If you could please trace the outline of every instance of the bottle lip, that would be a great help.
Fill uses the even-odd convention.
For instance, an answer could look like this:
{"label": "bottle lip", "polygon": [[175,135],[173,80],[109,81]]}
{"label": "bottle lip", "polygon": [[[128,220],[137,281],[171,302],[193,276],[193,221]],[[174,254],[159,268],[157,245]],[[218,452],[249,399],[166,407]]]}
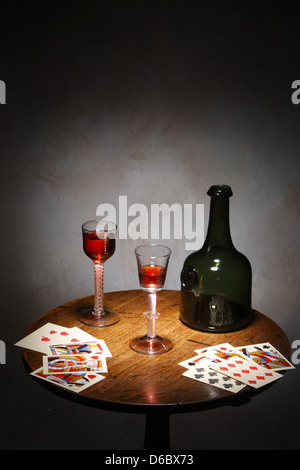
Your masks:
{"label": "bottle lip", "polygon": [[210,197],[219,198],[228,198],[232,196],[234,194],[233,193],[230,186],[221,184],[222,185],[214,185],[210,187],[207,193]]}

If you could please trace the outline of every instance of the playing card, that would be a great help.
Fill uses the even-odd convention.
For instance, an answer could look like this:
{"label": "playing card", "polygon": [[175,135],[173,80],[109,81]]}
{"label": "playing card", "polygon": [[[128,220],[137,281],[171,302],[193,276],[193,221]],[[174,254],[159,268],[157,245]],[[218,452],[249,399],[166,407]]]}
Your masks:
{"label": "playing card", "polygon": [[107,357],[111,357],[111,354],[108,349],[106,345],[104,340],[99,340],[95,341],[88,341],[76,342],[68,344],[64,344],[52,345],[49,346],[51,355],[72,354],[70,355],[77,354],[103,354]]}
{"label": "playing card", "polygon": [[207,353],[212,353],[217,350],[221,351],[225,353],[234,349],[234,348],[231,344],[227,343],[222,343],[220,344],[209,346],[205,348],[196,349],[195,352],[201,354],[199,353],[204,353],[202,352],[207,351]]}
{"label": "playing card", "polygon": [[[74,333],[75,332],[79,342],[98,342],[103,354],[107,357],[112,357],[112,355],[109,349],[104,340],[100,339],[97,338],[89,334],[77,327],[72,328],[72,329]],[[72,339],[72,343],[76,343],[76,339]]]}
{"label": "playing card", "polygon": [[53,341],[56,343],[61,343],[63,339],[64,341],[69,342],[70,340],[70,329],[57,325],[51,323],[47,323],[32,333],[28,335],[16,344],[15,345],[34,350],[40,352],[44,353],[46,349],[45,345]]}
{"label": "playing card", "polygon": [[106,377],[96,373],[83,371],[78,373],[64,373],[52,375],[53,374],[45,374],[42,367],[40,368],[30,374],[41,379],[60,386],[68,390],[76,393],[80,392],[104,379]]}
{"label": "playing card", "polygon": [[70,328],[70,334],[72,335],[72,339],[71,342],[76,342],[89,341],[93,341],[97,340],[97,338],[91,335],[80,328],[78,327],[74,327]]}
{"label": "playing card", "polygon": [[232,346],[228,343],[223,343],[218,345],[205,348],[199,349],[195,351],[198,355],[181,362],[179,365],[188,368],[194,367],[195,365],[211,363],[217,363],[225,359],[229,359],[230,357],[237,356],[243,357],[242,353],[237,349]]}
{"label": "playing card", "polygon": [[15,344],[17,346],[34,350],[48,355],[53,354],[50,348],[53,345],[69,344],[90,341],[100,341],[100,346],[107,358],[112,356],[107,346],[103,340],[99,340],[93,336],[87,333],[78,327],[68,328],[51,323],[47,323]]}
{"label": "playing card", "polygon": [[209,367],[214,370],[239,381],[247,385],[251,386],[255,388],[259,388],[278,379],[283,377],[282,375],[270,370],[266,370],[265,368],[260,366],[256,364],[251,361],[246,360],[240,357],[235,356],[227,360],[225,360],[217,364],[212,363]]}
{"label": "playing card", "polygon": [[234,379],[212,370],[207,366],[201,364],[189,369],[181,375],[186,377],[191,378],[210,385],[229,391],[233,393],[236,393],[245,388],[245,384],[244,384],[239,381]]}
{"label": "playing card", "polygon": [[269,343],[267,341],[266,343],[262,343],[245,346],[237,348],[242,354],[250,359],[259,365],[267,369],[270,369],[274,371],[280,371],[288,369],[295,369],[295,367],[278,351]]}
{"label": "playing card", "polygon": [[[228,359],[235,356],[244,357],[244,359],[248,359],[247,357],[243,356],[242,352],[228,343],[223,343],[218,345],[207,348],[207,350],[206,354],[207,358],[214,362],[218,363],[222,360]],[[201,350],[196,350],[195,352],[202,354],[204,352]]]}
{"label": "playing card", "polygon": [[71,355],[49,356],[43,356],[43,370],[45,374],[56,374],[64,372],[75,373],[82,371],[107,372],[107,368],[105,356],[101,354],[96,355],[90,354],[80,354],[76,355]]}
{"label": "playing card", "polygon": [[18,346],[24,348],[33,350],[37,352],[43,352],[36,346],[34,346],[28,342],[27,337],[24,338],[16,343],[15,342],[15,346]]}
{"label": "playing card", "polygon": [[197,366],[212,362],[210,361],[212,360],[208,358],[206,352],[202,353],[204,354],[199,354],[183,361],[179,363],[179,365],[188,369],[193,368],[196,366]]}
{"label": "playing card", "polygon": [[37,341],[41,340],[41,344],[40,348],[47,356],[50,352],[50,345],[56,344],[64,342],[65,344],[69,343],[73,343],[81,341],[91,340],[95,340],[96,338],[77,327],[68,328],[64,328],[57,325],[52,325],[50,332],[46,336],[44,335],[40,340],[40,333],[37,334]]}
{"label": "playing card", "polygon": [[[69,328],[68,334],[69,332],[68,340],[66,337],[63,344],[67,345],[72,344],[76,344],[90,342],[94,342],[98,343],[98,346],[103,354],[107,357],[111,357],[112,356],[104,340],[100,340],[81,329],[77,327]],[[44,353],[49,354],[54,354],[52,347],[59,344],[55,341],[57,337],[53,337],[46,343],[44,343]],[[92,345],[90,349],[93,349]]]}

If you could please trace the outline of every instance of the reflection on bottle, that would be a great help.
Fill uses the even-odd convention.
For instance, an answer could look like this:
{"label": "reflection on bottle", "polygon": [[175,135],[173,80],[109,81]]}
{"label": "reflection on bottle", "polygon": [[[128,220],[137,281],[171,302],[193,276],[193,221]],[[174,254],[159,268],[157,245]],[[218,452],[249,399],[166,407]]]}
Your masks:
{"label": "reflection on bottle", "polygon": [[184,305],[181,306],[181,319],[187,326],[209,332],[227,332],[242,328],[249,322],[249,310],[241,305],[234,302],[230,302],[226,297],[217,295],[207,295],[201,294],[198,298],[192,293],[186,293]]}
{"label": "reflection on bottle", "polygon": [[217,296],[212,296],[209,303],[210,315],[210,324],[214,326],[219,326],[231,324],[233,322],[232,317],[231,307],[229,302],[223,297]]}

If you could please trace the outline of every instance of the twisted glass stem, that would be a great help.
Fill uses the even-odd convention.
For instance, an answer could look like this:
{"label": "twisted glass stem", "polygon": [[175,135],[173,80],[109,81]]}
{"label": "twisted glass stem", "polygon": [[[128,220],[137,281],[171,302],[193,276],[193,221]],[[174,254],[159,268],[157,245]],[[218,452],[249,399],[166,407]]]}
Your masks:
{"label": "twisted glass stem", "polygon": [[157,300],[156,292],[152,293],[148,293],[148,302],[147,323],[147,337],[151,339],[155,339],[156,335],[156,319],[158,316],[156,310],[156,298]]}
{"label": "twisted glass stem", "polygon": [[104,263],[94,263],[94,293],[95,291],[94,300],[94,309],[93,314],[96,316],[100,316],[104,314],[103,299],[103,293],[104,271]]}

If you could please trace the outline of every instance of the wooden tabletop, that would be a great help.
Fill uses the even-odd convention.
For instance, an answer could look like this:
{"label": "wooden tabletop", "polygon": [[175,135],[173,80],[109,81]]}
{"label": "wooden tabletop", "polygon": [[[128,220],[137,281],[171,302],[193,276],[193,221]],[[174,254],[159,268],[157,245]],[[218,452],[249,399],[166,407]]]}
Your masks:
{"label": "wooden tabletop", "polygon": [[[246,328],[237,332],[222,334],[200,332],[187,327],[179,320],[180,291],[164,290],[157,294],[157,310],[161,314],[157,321],[157,334],[169,337],[174,343],[173,350],[160,355],[152,356],[137,353],[130,349],[129,342],[134,336],[146,334],[147,323],[142,314],[146,310],[147,302],[146,294],[140,290],[110,292],[104,294],[105,306],[120,313],[122,320],[113,326],[102,328],[92,328],[84,325],[78,321],[77,314],[80,309],[93,305],[93,295],[78,299],[57,307],[41,316],[31,325],[26,334],[30,333],[48,322],[68,327],[77,326],[99,339],[104,339],[111,352],[113,357],[107,359],[109,373],[105,374],[107,378],[79,393],[80,394],[60,389],[59,393],[64,393],[71,399],[81,398],[88,401],[91,406],[120,405],[118,406],[133,405],[166,405],[170,407],[183,408],[187,406],[204,404],[235,399],[242,394],[249,392],[249,387],[236,394],[181,376],[185,369],[177,363],[196,355],[194,350],[203,347],[227,342],[235,346],[240,346],[268,341],[286,357],[290,355],[290,344],[285,334],[276,323],[261,313],[254,310],[253,322]],[[24,348],[23,357],[29,370],[35,370],[42,366],[42,354]],[[50,389],[58,392],[58,386],[49,384]],[[187,340],[199,341],[204,344],[198,344]],[[47,382],[40,380],[46,387]]]}

